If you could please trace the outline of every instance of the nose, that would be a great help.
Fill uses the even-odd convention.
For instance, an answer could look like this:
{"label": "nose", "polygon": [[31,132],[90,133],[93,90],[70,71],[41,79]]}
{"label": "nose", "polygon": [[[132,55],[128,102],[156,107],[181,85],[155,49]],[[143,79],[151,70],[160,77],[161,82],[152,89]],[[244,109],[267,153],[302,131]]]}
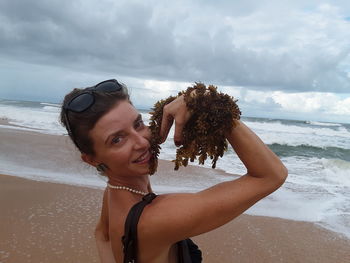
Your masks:
{"label": "nose", "polygon": [[140,132],[135,131],[134,136],[135,143],[134,146],[135,149],[141,149],[149,147],[149,144],[148,131]]}

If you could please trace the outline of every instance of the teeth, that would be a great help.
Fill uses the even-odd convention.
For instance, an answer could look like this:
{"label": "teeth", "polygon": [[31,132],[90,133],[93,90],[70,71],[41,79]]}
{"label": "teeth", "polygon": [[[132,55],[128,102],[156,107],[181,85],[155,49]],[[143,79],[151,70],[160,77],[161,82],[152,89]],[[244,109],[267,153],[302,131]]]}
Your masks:
{"label": "teeth", "polygon": [[145,152],[143,155],[138,158],[135,162],[139,162],[144,160],[144,158],[145,160],[148,155],[148,152]]}

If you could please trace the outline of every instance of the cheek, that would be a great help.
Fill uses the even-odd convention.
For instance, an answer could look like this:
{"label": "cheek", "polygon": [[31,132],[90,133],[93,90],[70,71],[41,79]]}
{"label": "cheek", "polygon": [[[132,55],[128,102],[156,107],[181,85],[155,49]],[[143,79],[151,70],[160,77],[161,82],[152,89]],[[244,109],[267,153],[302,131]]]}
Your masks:
{"label": "cheek", "polygon": [[149,142],[151,139],[151,131],[149,127],[150,126],[146,126],[143,132],[143,137],[147,139]]}
{"label": "cheek", "polygon": [[124,164],[128,163],[129,161],[130,163],[130,159],[132,156],[132,146],[131,148],[129,144],[127,148],[126,146],[120,154],[119,154],[117,158],[119,158],[118,162],[122,162]]}
{"label": "cheek", "polygon": [[110,165],[117,168],[121,168],[126,165],[130,162],[131,154],[131,152],[130,147],[123,147],[122,149],[118,149],[118,151],[113,151],[106,155],[107,160],[108,158],[108,163],[110,163]]}

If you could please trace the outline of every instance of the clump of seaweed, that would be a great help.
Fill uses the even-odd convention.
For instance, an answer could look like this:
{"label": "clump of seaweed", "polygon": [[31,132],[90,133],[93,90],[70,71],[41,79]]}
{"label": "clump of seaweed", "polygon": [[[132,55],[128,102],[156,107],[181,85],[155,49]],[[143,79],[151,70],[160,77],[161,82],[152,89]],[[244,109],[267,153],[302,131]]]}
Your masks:
{"label": "clump of seaweed", "polygon": [[150,172],[151,175],[155,173],[157,169],[158,163],[158,158],[161,147],[160,146],[162,139],[160,135],[161,121],[162,121],[163,111],[164,106],[169,103],[176,99],[176,97],[172,96],[171,96],[167,98],[168,99],[157,101],[152,109],[152,112],[150,112],[151,116],[150,120],[151,120],[149,128],[150,128],[152,136],[150,141],[151,149],[150,147],[151,155],[150,164],[149,168]]}
{"label": "clump of seaweed", "polygon": [[[178,170],[180,166],[187,166],[188,162],[193,162],[198,158],[199,164],[203,164],[208,157],[212,160],[212,168],[216,168],[216,163],[219,157],[222,157],[228,146],[227,142],[225,138],[225,133],[230,133],[234,125],[234,120],[240,119],[241,112],[233,97],[217,91],[217,87],[210,85],[207,87],[202,83],[197,83],[186,90],[179,93],[179,96],[184,95],[185,102],[192,115],[184,127],[182,135],[182,146],[177,149],[174,169]],[[161,139],[159,134],[163,112],[163,107],[177,98],[172,96],[164,100],[158,101],[154,106],[151,116],[150,129],[152,134],[151,145],[151,149],[152,157],[150,163],[150,174],[154,174],[157,168]]]}

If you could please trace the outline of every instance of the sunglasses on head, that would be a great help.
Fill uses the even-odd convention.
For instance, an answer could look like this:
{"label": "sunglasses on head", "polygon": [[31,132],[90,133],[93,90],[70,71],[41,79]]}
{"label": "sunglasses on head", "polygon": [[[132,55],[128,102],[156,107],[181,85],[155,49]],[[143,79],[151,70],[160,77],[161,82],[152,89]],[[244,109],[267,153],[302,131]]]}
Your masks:
{"label": "sunglasses on head", "polygon": [[76,146],[80,149],[75,140],[71,129],[68,117],[68,110],[76,113],[80,113],[85,111],[91,107],[95,103],[95,99],[94,92],[106,92],[104,93],[122,91],[123,87],[116,79],[110,79],[112,80],[107,80],[99,83],[93,87],[87,88],[81,93],[75,96],[63,106],[64,112],[64,116],[68,133],[71,137]]}

